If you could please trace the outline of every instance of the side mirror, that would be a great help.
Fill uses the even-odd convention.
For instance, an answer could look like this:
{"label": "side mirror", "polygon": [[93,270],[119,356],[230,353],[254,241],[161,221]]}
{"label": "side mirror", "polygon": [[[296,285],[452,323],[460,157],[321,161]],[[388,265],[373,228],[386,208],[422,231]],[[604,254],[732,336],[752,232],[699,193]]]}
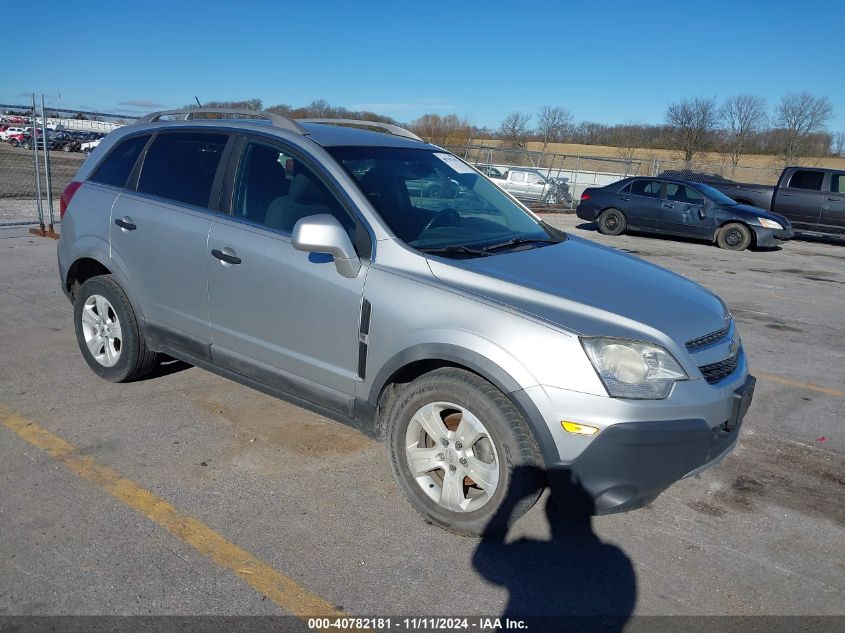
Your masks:
{"label": "side mirror", "polygon": [[360,260],[346,231],[335,217],[329,214],[319,214],[300,219],[293,228],[292,243],[295,249],[307,252],[327,253],[333,256],[336,268],[339,274],[348,278],[356,277],[361,267]]}

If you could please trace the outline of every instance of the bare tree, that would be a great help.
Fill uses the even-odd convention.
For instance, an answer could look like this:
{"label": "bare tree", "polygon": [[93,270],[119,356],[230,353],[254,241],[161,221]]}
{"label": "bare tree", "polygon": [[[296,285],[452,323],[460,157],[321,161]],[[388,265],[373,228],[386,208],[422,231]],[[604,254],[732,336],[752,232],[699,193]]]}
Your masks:
{"label": "bare tree", "polygon": [[499,136],[510,143],[512,147],[525,149],[527,139],[529,134],[528,123],[531,117],[529,114],[522,113],[518,111],[513,111],[501,122],[498,132]]}
{"label": "bare tree", "polygon": [[676,146],[683,151],[685,161],[690,162],[695,154],[705,149],[709,143],[713,132],[718,122],[718,112],[715,98],[696,97],[691,99],[685,99],[678,103],[670,104],[666,113],[667,124],[673,128]]}
{"label": "bare tree", "polygon": [[720,119],[723,127],[725,146],[730,156],[734,172],[741,157],[747,150],[756,134],[765,126],[767,117],[764,99],[754,95],[743,94],[730,97],[725,100],[719,112]]}
{"label": "bare tree", "polygon": [[828,97],[816,97],[806,91],[798,94],[787,94],[782,98],[775,111],[774,124],[781,132],[781,144],[780,153],[785,163],[794,163],[796,159],[805,153],[814,135],[823,131],[833,115],[833,107]]}
{"label": "bare tree", "polygon": [[471,135],[471,126],[468,121],[453,114],[443,116],[436,114],[426,114],[413,121],[410,125],[410,129],[420,136],[437,145],[455,145],[468,143]]}
{"label": "bare tree", "polygon": [[544,152],[550,143],[561,141],[572,125],[573,117],[570,111],[562,107],[544,106],[540,111],[537,117],[537,132],[540,136],[542,141],[542,151]]}
{"label": "bare tree", "polygon": [[845,132],[840,131],[834,134],[832,138],[832,142],[831,153],[837,156],[845,156]]}

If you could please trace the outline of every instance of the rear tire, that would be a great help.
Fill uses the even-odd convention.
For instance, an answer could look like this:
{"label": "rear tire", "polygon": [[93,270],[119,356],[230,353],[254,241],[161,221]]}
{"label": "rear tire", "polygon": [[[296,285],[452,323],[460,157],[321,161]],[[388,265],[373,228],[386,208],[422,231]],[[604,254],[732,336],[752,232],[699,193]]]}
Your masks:
{"label": "rear tire", "polygon": [[605,209],[598,217],[597,222],[599,231],[603,234],[613,236],[617,236],[623,233],[626,229],[626,218],[622,212],[615,208]]}
{"label": "rear tire", "polygon": [[134,311],[123,289],[110,275],[91,277],[77,291],[74,303],[74,321],[77,340],[82,354],[90,368],[100,377],[111,382],[126,382],[140,378],[150,373],[156,366],[157,354],[148,348]]}
{"label": "rear tire", "polygon": [[745,225],[738,223],[729,223],[719,229],[716,240],[719,247],[726,250],[739,251],[745,250],[752,243],[752,237],[750,229]]}
{"label": "rear tire", "polygon": [[503,532],[533,506],[545,487],[545,476],[539,449],[526,422],[508,398],[495,387],[477,375],[462,369],[448,367],[433,371],[414,380],[401,391],[387,414],[387,438],[389,461],[399,487],[410,504],[428,522],[460,535],[479,536]]}

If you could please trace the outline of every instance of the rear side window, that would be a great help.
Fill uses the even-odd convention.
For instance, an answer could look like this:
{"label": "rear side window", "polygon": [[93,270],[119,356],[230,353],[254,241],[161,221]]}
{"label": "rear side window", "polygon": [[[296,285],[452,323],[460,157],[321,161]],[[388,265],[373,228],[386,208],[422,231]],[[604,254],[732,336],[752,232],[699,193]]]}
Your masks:
{"label": "rear side window", "polygon": [[631,185],[631,194],[641,196],[659,198],[661,191],[661,184],[659,181],[641,180],[636,180]]}
{"label": "rear side window", "polygon": [[99,166],[90,180],[102,184],[118,187],[124,187],[138,157],[151,136],[150,134],[127,139],[121,142],[113,149]]}
{"label": "rear side window", "polygon": [[525,178],[525,174],[521,172],[515,172],[511,174],[511,180],[514,182],[524,182]]}
{"label": "rear side window", "polygon": [[163,133],[156,137],[146,154],[138,185],[138,191],[195,206],[208,207],[214,177],[228,137],[224,134],[185,132],[187,133]]}
{"label": "rear side window", "polygon": [[824,172],[814,171],[796,171],[793,175],[789,184],[789,188],[820,191],[822,187],[822,183],[824,178]]}
{"label": "rear side window", "polygon": [[831,179],[831,184],[830,188],[831,192],[838,193],[845,193],[845,175],[841,174],[832,174]]}

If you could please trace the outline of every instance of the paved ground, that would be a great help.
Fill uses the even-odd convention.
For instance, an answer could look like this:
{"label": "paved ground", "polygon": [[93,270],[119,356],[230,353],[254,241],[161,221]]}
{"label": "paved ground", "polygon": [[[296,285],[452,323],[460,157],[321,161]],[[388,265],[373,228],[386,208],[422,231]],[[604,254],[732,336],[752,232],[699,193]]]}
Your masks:
{"label": "paved ground", "polygon": [[[0,542],[0,614],[265,614],[291,612],[302,596],[314,595],[352,614],[433,615],[524,613],[707,614],[845,614],[845,370],[845,246],[830,243],[792,242],[779,251],[728,253],[703,244],[646,237],[603,238],[571,216],[555,216],[551,221],[578,234],[628,250],[707,285],[724,297],[736,316],[759,385],[738,449],[722,466],[675,485],[648,508],[578,524],[548,523],[545,498],[502,542],[458,538],[423,523],[401,499],[390,475],[383,447],[342,426],[191,367],[169,366],[155,378],[123,386],[100,381],[88,370],[75,345],[70,306],[57,288],[54,242],[25,236],[21,229],[0,229],[0,415]],[[263,562],[289,597],[279,596],[251,577],[251,560],[228,555],[230,545]],[[50,454],[32,443],[55,442],[40,427],[77,447]],[[167,506],[202,523],[168,524]],[[134,484],[114,484],[104,467],[109,467]],[[9,430],[10,410],[19,414],[20,435]],[[216,532],[231,543],[210,545]]]}

